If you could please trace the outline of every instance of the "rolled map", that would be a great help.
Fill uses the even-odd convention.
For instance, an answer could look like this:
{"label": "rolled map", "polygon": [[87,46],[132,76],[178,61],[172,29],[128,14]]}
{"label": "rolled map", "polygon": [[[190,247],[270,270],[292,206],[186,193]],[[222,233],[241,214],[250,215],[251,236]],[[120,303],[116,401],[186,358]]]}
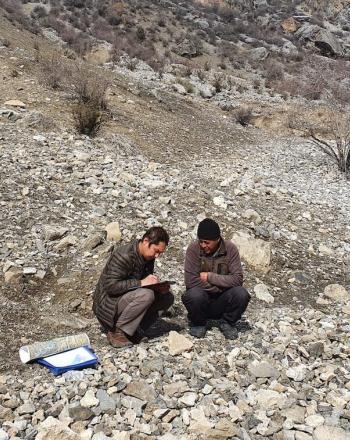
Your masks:
{"label": "rolled map", "polygon": [[56,338],[48,341],[38,342],[24,346],[19,349],[19,355],[22,363],[26,363],[35,359],[42,358],[76,348],[84,346],[90,346],[90,341],[88,335],[84,333],[80,334]]}

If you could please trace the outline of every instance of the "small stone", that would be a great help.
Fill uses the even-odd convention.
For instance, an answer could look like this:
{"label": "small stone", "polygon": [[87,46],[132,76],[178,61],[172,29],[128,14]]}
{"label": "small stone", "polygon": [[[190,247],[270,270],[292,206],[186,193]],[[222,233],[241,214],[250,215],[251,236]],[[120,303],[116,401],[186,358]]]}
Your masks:
{"label": "small stone", "polygon": [[124,394],[129,395],[148,402],[153,401],[156,399],[156,393],[153,387],[150,385],[145,381],[132,381],[132,382],[128,384],[126,388],[123,391]]}
{"label": "small stone", "polygon": [[105,390],[99,389],[96,394],[96,397],[99,401],[99,405],[101,409],[102,412],[105,412],[109,414],[114,414],[115,412],[116,405],[116,401],[108,395],[108,394]]}
{"label": "small stone", "polygon": [[309,344],[308,343],[307,350],[309,354],[310,354],[310,356],[316,357],[320,357],[324,351],[324,343],[320,341],[316,341],[318,342],[313,342]]}
{"label": "small stone", "polygon": [[64,227],[49,225],[45,225],[47,226],[43,226],[43,231],[45,240],[48,241],[52,241],[60,238],[68,232],[68,228]]}
{"label": "small stone", "polygon": [[272,366],[266,362],[262,362],[260,363],[255,364],[253,363],[249,364],[248,369],[251,374],[257,378],[269,378],[273,377],[277,378],[279,375],[279,371],[277,370]]}
{"label": "small stone", "polygon": [[185,392],[189,390],[189,387],[186,381],[177,381],[169,384],[164,384],[163,387],[163,391],[167,396],[172,397],[176,395],[181,395]]}
{"label": "small stone", "polygon": [[23,274],[26,275],[33,275],[37,273],[37,269],[34,267],[24,267],[23,270]]}
{"label": "small stone", "polygon": [[333,426],[328,426],[322,425],[324,426],[318,426],[313,433],[313,440],[349,440],[349,432],[347,432],[343,429],[339,427]]}
{"label": "small stone", "polygon": [[8,434],[2,429],[0,427],[0,440],[8,440],[9,438]]}
{"label": "small stone", "polygon": [[88,237],[83,241],[81,246],[83,250],[90,251],[94,249],[98,246],[103,243],[103,238],[100,233],[97,233],[93,234]]}
{"label": "small stone", "polygon": [[257,284],[254,288],[254,292],[257,298],[267,303],[274,303],[274,298],[269,292],[268,287],[264,284]]}
{"label": "small stone", "polygon": [[242,217],[247,219],[251,221],[255,224],[257,225],[261,224],[262,220],[260,216],[255,210],[251,209],[247,209],[242,213]]}
{"label": "small stone", "polygon": [[170,331],[167,343],[168,343],[169,353],[173,356],[180,354],[184,352],[192,349],[193,345],[193,343],[184,336],[180,334],[175,331]]}
{"label": "small stone", "polygon": [[4,105],[6,105],[14,107],[26,108],[26,104],[19,100],[13,99],[14,100],[9,100],[4,103]]}
{"label": "small stone", "polygon": [[219,197],[214,197],[213,200],[214,205],[215,205],[222,208],[223,209],[227,209],[227,204],[223,196],[217,196]]}
{"label": "small stone", "polygon": [[99,401],[95,396],[95,394],[93,390],[88,390],[80,401],[81,406],[84,407],[89,408],[98,405]]}
{"label": "small stone", "polygon": [[66,424],[50,416],[42,422],[38,427],[38,433],[34,440],[80,440],[80,436],[69,428],[68,428]]}
{"label": "small stone", "polygon": [[350,299],[350,296],[346,289],[342,286],[338,284],[330,284],[325,287],[324,294],[327,298],[329,298],[333,300],[341,300]]}
{"label": "small stone", "polygon": [[64,250],[71,246],[72,246],[76,245],[77,241],[77,239],[76,237],[72,235],[68,235],[61,240],[60,241],[55,247],[55,249],[60,250]]}
{"label": "small stone", "polygon": [[197,394],[192,392],[188,392],[190,393],[185,393],[178,401],[183,404],[190,407],[194,406],[195,403],[197,399]]}
{"label": "small stone", "polygon": [[22,268],[16,267],[11,267],[5,272],[4,277],[5,283],[15,283],[19,281],[22,277],[23,276],[23,272]]}
{"label": "small stone", "polygon": [[290,368],[286,371],[286,375],[290,378],[297,382],[300,382],[304,380],[306,376],[306,371],[307,373],[306,367],[303,365],[298,365],[300,366]]}
{"label": "small stone", "polygon": [[69,417],[70,417],[75,421],[88,420],[94,416],[93,412],[88,408],[82,406],[78,404],[74,404],[68,407],[68,411]]}
{"label": "small stone", "polygon": [[17,411],[19,415],[29,414],[33,414],[35,411],[35,406],[31,403],[26,403],[17,408]]}
{"label": "small stone", "polygon": [[320,426],[324,424],[324,417],[318,414],[314,414],[307,417],[306,417],[305,421],[306,425],[316,428],[318,426]]}

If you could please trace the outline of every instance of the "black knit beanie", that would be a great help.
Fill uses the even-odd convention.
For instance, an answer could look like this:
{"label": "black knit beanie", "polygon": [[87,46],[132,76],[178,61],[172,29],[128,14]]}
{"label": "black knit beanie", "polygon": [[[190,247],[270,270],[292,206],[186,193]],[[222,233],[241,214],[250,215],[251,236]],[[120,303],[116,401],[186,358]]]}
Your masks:
{"label": "black knit beanie", "polygon": [[213,220],[209,218],[206,218],[199,223],[197,233],[198,239],[203,240],[215,240],[219,239],[221,234],[219,225]]}

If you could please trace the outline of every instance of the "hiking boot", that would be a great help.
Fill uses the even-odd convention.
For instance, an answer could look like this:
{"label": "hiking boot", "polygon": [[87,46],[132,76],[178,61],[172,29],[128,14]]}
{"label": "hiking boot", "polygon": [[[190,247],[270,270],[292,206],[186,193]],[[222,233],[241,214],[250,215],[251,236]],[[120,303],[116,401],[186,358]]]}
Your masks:
{"label": "hiking boot", "polygon": [[236,327],[237,326],[232,326],[230,323],[225,320],[219,322],[219,328],[225,337],[226,339],[233,340],[238,338],[238,331]]}
{"label": "hiking boot", "polygon": [[190,325],[189,330],[189,334],[194,337],[199,338],[204,338],[204,337],[206,333],[206,326],[200,326]]}
{"label": "hiking boot", "polygon": [[114,332],[110,331],[107,334],[107,339],[110,344],[111,345],[115,348],[120,348],[130,346],[132,345],[132,343],[126,336],[122,330],[118,329],[117,328]]}

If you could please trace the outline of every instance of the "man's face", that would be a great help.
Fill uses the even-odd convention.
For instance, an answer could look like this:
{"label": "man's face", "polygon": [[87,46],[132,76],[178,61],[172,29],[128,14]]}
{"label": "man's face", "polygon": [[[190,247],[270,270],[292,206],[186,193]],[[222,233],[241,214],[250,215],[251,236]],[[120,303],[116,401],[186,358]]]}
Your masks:
{"label": "man's face", "polygon": [[213,253],[217,250],[219,246],[220,238],[216,240],[206,240],[198,239],[201,250],[206,254],[209,255]]}
{"label": "man's face", "polygon": [[150,244],[148,239],[146,238],[140,243],[142,243],[141,250],[142,256],[143,256],[145,260],[152,260],[159,257],[166,249],[166,245],[165,242],[160,242],[157,244]]}

